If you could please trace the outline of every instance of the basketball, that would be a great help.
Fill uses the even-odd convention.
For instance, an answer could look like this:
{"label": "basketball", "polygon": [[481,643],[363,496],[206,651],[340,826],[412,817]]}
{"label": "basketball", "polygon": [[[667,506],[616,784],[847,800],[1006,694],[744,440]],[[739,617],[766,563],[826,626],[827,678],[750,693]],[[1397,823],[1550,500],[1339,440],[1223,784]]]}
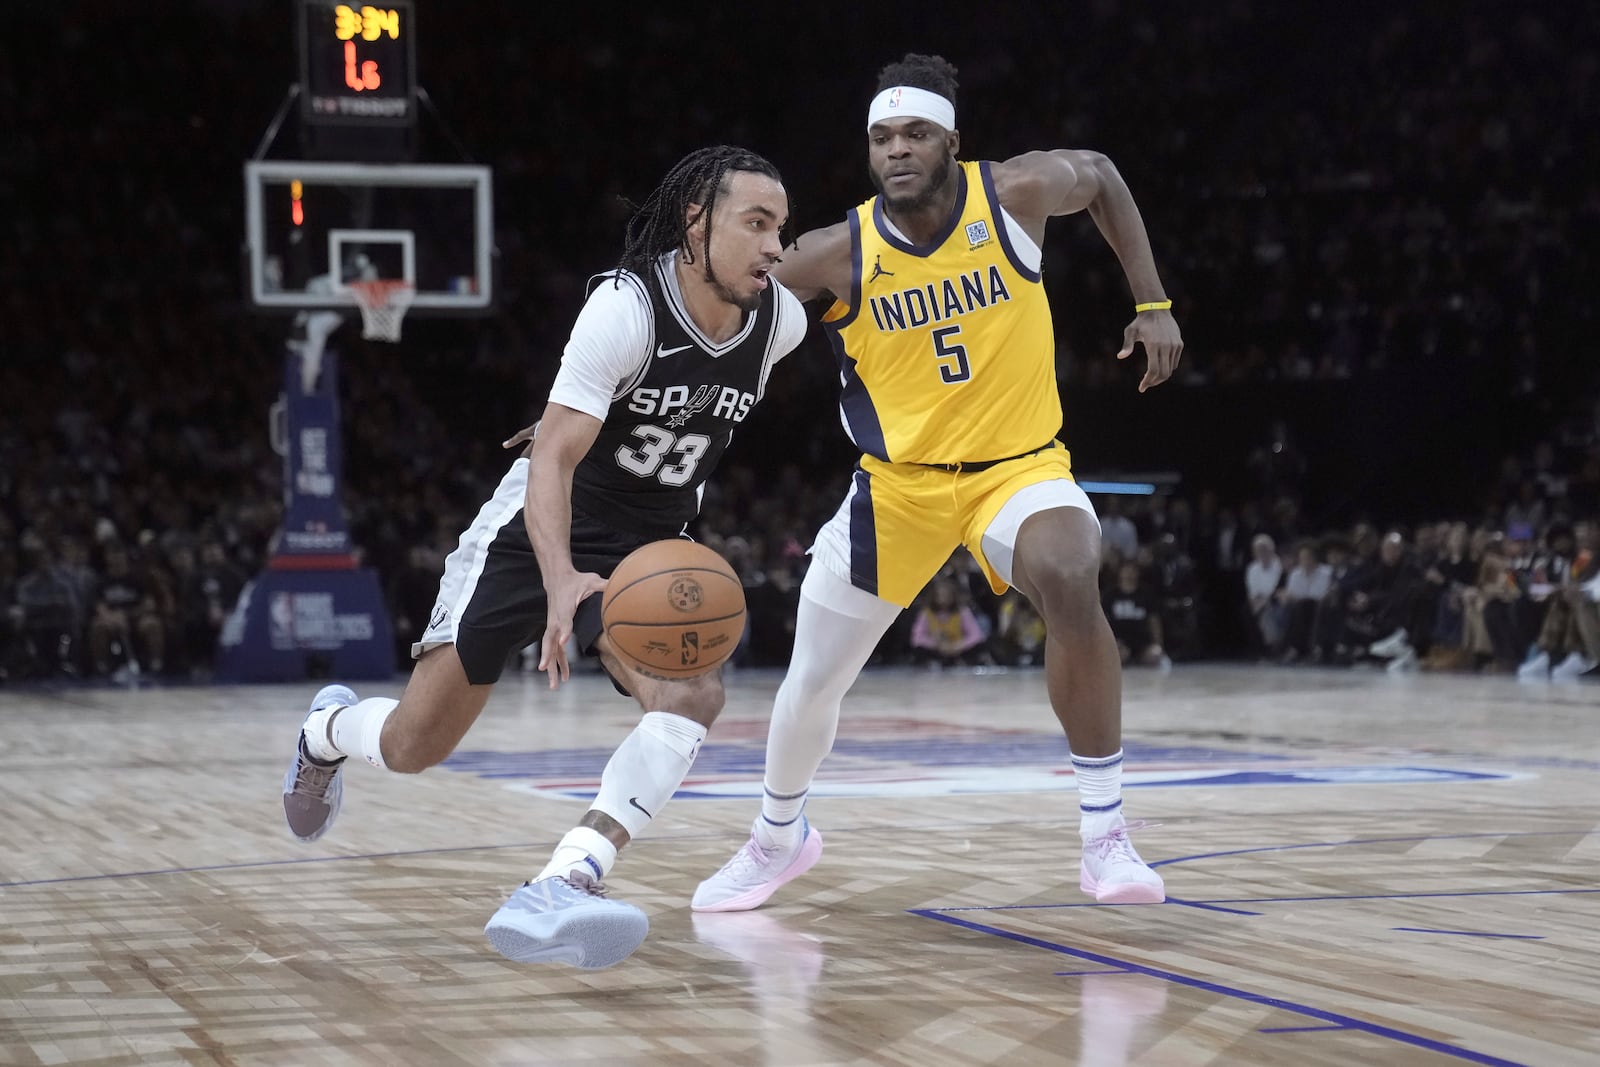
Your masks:
{"label": "basketball", "polygon": [[602,628],[617,655],[630,666],[652,676],[670,680],[694,677],[715,670],[734,652],[745,626],[746,606],[741,581],[729,563],[708,547],[681,538],[648,543],[628,555],[610,576],[602,601]]}

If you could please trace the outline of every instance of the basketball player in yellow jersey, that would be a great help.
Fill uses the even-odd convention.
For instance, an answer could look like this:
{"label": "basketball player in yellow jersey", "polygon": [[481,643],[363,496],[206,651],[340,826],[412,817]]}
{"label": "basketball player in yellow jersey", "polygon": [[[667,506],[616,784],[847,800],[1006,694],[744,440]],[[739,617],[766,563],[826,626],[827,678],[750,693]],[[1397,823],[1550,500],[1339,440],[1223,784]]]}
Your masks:
{"label": "basketball player in yellow jersey", "polygon": [[1087,211],[1122,262],[1135,307],[1118,359],[1143,345],[1148,361],[1141,392],[1169,378],[1183,349],[1138,209],[1117,169],[1099,152],[1062,149],[1030,152],[1002,162],[959,162],[955,68],[940,57],[911,55],[883,70],[866,121],[870,168],[879,192],[836,225],[805,234],[786,250],[774,274],[801,299],[832,295],[823,320],[840,360],[843,421],[863,455],[842,508],[818,535],[802,590],[793,657],[771,719],[762,811],[748,843],[693,896],[696,911],[753,909],[817,861],[823,841],[801,814],[808,788],[835,735],[841,700],[885,630],[960,544],[972,551],[997,592],[1014,585],[1034,604],[1047,624],[1046,682],[1051,703],[1069,738],[1081,809],[1081,887],[1103,903],[1152,903],[1164,900],[1163,880],[1133,850],[1121,809],[1121,675],[1117,649],[1097,592],[1101,532],[1089,499],[1072,479],[1069,454],[1055,437],[1063,420],[1054,374],[1054,330],[1041,279],[1041,250],[1048,218]]}

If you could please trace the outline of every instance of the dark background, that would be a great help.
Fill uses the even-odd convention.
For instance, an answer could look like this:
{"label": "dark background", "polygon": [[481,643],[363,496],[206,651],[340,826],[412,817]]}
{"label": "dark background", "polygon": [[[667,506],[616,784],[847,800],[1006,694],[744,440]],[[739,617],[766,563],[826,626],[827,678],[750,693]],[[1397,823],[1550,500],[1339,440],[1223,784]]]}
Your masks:
{"label": "dark background", "polygon": [[[401,346],[368,345],[343,332],[347,495],[355,535],[379,567],[396,571],[409,543],[459,528],[505,466],[499,440],[537,415],[589,275],[616,261],[627,197],[641,200],[672,161],[703,143],[737,142],[765,154],[783,170],[801,229],[831,223],[869,193],[862,126],[878,68],[909,50],[940,52],[959,66],[963,156],[999,159],[1037,147],[1094,147],[1118,164],[1140,205],[1188,347],[1179,376],[1148,395],[1134,390],[1141,369],[1112,359],[1132,310],[1122,273],[1086,215],[1053,222],[1044,263],[1058,329],[1066,440],[1083,475],[1172,470],[1186,499],[1210,491],[1231,507],[1287,492],[1310,528],[1459,517],[1494,523],[1533,447],[1589,420],[1597,385],[1593,335],[1600,141],[1594,134],[1600,12],[1594,5],[1453,3],[1305,5],[1243,0],[1213,4],[809,5],[787,16],[610,4],[575,10],[522,2],[416,3],[417,72],[449,130],[425,119],[421,159],[457,160],[455,145],[495,168],[501,302],[487,320],[408,320]],[[257,568],[276,518],[280,470],[266,443],[266,409],[278,391],[284,320],[252,314],[240,297],[241,169],[296,74],[291,4],[282,0],[164,0],[136,5],[5,5],[0,52],[0,543],[87,536],[107,517],[122,538],[220,538],[243,572]],[[833,359],[816,332],[776,373],[769,399],[737,440],[721,478],[734,486],[808,485],[810,508],[778,517],[798,535],[828,512],[855,456],[838,426]],[[1250,461],[1279,421],[1306,462],[1286,483]]]}

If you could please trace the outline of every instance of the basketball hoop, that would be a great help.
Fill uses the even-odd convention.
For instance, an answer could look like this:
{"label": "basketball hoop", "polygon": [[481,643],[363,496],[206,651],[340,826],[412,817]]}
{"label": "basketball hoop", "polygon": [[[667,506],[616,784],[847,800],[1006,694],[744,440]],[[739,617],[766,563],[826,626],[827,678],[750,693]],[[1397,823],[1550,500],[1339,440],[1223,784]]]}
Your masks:
{"label": "basketball hoop", "polygon": [[416,293],[415,286],[408,282],[396,279],[353,280],[346,285],[353,295],[362,315],[364,339],[396,342],[400,340],[403,318]]}

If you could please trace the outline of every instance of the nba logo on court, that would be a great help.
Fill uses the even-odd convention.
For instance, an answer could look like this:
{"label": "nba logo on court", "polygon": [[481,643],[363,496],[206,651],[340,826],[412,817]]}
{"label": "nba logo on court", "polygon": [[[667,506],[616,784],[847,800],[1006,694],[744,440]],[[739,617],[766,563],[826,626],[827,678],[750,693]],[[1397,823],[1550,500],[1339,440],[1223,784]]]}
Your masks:
{"label": "nba logo on court", "polygon": [[992,240],[986,220],[978,220],[967,225],[965,229],[969,244],[969,248],[974,249],[981,247]]}

